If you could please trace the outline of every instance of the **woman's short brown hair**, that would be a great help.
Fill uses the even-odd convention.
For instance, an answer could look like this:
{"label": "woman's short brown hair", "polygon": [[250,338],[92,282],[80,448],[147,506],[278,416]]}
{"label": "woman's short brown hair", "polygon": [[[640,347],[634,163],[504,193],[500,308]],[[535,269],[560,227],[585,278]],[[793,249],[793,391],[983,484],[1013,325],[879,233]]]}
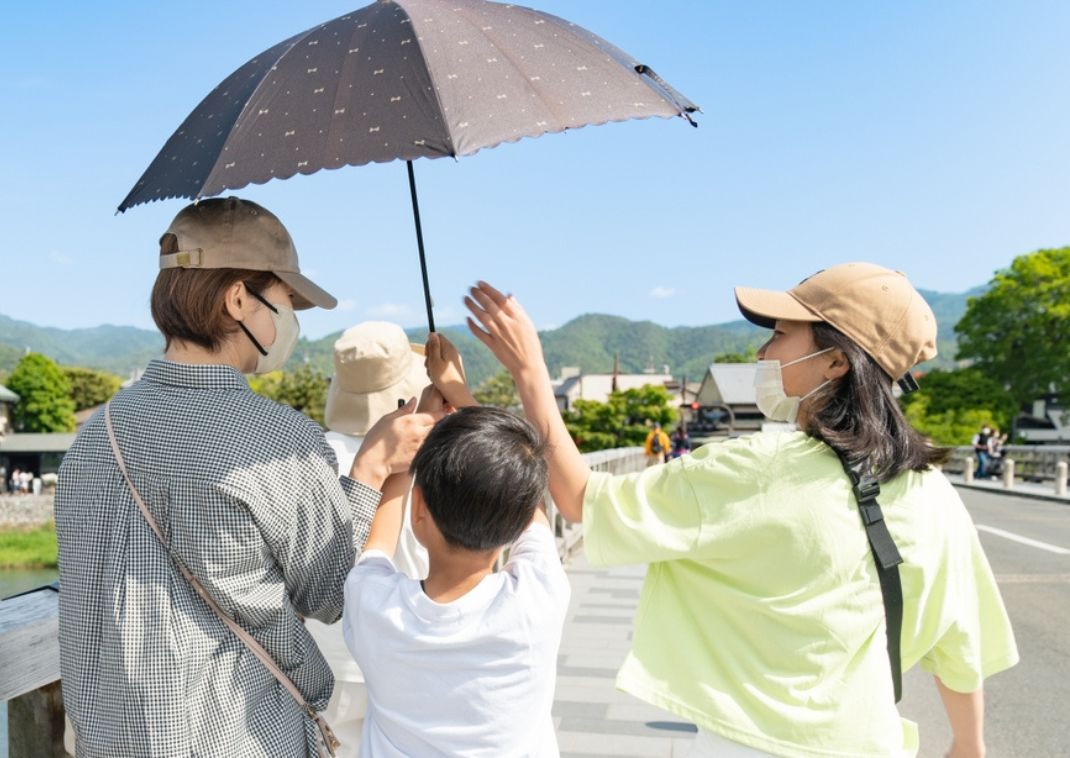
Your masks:
{"label": "woman's short brown hair", "polygon": [[223,341],[238,329],[237,322],[227,313],[224,294],[233,284],[240,281],[257,292],[262,292],[279,280],[270,272],[226,268],[218,269],[194,269],[172,268],[159,271],[151,296],[151,313],[158,328],[164,336],[167,349],[176,341],[199,346],[213,352],[219,351]]}

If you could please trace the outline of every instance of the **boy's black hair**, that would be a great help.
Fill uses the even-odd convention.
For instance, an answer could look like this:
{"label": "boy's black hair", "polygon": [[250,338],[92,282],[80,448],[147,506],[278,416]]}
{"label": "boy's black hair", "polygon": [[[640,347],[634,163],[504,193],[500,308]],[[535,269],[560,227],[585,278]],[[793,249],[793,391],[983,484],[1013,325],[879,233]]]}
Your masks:
{"label": "boy's black hair", "polygon": [[544,443],[528,422],[504,410],[489,406],[472,406],[448,415],[434,426],[414,458],[415,482],[420,488],[432,519],[449,545],[473,551],[485,551],[502,547],[514,541],[528,525],[546,489],[548,477]]}

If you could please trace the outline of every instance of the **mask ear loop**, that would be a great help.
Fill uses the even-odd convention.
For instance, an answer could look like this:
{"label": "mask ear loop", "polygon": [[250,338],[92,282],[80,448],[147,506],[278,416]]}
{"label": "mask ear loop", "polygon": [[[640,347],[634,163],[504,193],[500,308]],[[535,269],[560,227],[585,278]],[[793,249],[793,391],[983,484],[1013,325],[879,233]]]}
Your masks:
{"label": "mask ear loop", "polygon": [[[278,308],[269,302],[257,291],[244,282],[242,283],[248,293],[258,300],[275,314],[279,313]],[[251,341],[262,356],[267,356],[268,352],[252,334],[242,321],[237,321],[238,325]]]}

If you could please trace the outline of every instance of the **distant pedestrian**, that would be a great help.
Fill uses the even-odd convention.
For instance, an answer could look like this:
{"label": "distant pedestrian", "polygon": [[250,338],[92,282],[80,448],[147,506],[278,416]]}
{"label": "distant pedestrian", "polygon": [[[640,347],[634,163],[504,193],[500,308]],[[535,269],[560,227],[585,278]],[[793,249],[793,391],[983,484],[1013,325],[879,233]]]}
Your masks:
{"label": "distant pedestrian", "polygon": [[678,458],[690,452],[691,448],[691,441],[685,425],[681,424],[674,432],[672,438],[672,449],[671,458]]}
{"label": "distant pedestrian", "polygon": [[990,426],[986,424],[980,430],[973,438],[972,443],[974,449],[977,462],[976,478],[987,478],[990,473],[990,465],[991,455],[989,446],[992,435],[992,430]]}
{"label": "distant pedestrian", "polygon": [[663,431],[660,422],[655,422],[644,443],[644,450],[647,466],[658,465],[656,464],[664,463],[671,449],[671,443],[667,434]]}

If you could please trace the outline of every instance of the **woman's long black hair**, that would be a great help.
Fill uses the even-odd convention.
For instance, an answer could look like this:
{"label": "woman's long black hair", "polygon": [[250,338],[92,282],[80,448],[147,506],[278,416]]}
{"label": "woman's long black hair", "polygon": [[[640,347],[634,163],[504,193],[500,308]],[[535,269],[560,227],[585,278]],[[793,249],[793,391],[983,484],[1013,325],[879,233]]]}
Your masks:
{"label": "woman's long black hair", "polygon": [[814,341],[819,349],[839,348],[843,353],[851,369],[842,377],[825,386],[810,398],[810,411],[805,422],[805,432],[823,441],[850,461],[868,458],[873,475],[882,483],[907,470],[923,471],[933,465],[945,463],[950,456],[950,449],[935,446],[908,423],[892,390],[893,380],[876,362],[847,336],[826,323],[812,324]]}

